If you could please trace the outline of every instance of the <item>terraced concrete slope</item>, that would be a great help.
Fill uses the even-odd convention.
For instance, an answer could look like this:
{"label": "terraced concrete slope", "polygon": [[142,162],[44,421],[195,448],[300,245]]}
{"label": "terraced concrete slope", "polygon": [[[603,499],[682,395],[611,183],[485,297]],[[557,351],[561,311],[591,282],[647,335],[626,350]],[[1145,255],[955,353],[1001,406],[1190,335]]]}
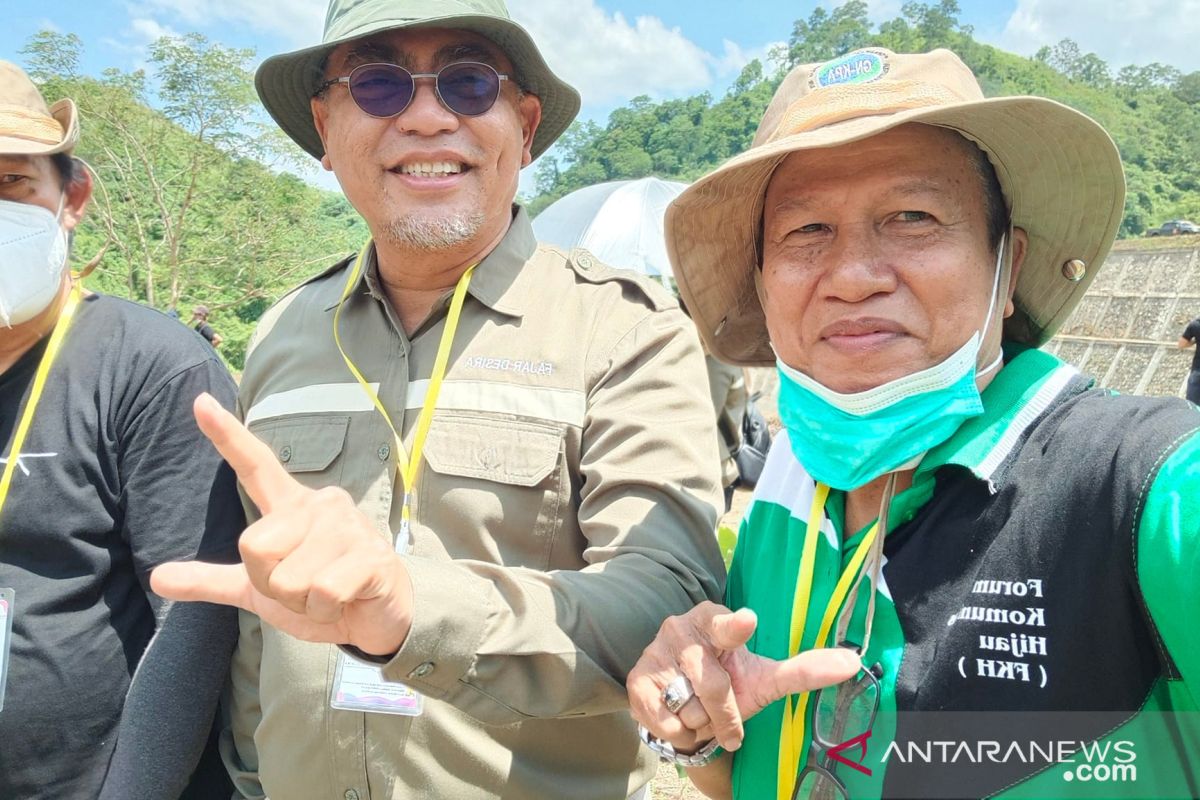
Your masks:
{"label": "terraced concrete slope", "polygon": [[1192,353],[1176,348],[1179,336],[1188,321],[1200,315],[1200,247],[1192,246],[1163,249],[1136,249],[1118,246],[1067,323],[1046,349],[1098,378],[1100,384],[1128,394],[1182,396]]}

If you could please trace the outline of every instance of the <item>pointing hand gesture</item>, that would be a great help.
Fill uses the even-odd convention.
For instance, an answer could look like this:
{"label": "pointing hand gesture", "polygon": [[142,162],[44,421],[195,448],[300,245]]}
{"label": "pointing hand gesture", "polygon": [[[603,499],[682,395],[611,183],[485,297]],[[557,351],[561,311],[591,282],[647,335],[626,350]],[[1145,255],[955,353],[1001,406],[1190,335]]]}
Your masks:
{"label": "pointing hand gesture", "polygon": [[[756,615],[747,609],[736,611],[705,601],[684,615],[668,618],[626,679],[632,716],[660,740],[669,742],[678,750],[688,752],[714,736],[726,750],[738,749],[744,735],[743,722],[771,703],[786,696],[818,689],[853,678],[861,667],[859,656],[846,648],[807,651],[782,661],[755,655],[745,646],[757,627]],[[663,700],[663,689],[680,675],[687,677],[694,690],[694,696],[673,714]]]}
{"label": "pointing hand gesture", "polygon": [[402,646],[411,624],[412,588],[404,563],[344,490],[333,486],[314,491],[299,484],[279,463],[271,450],[206,393],[194,403],[194,413],[199,427],[235,471],[244,490],[261,511],[263,517],[245,530],[238,542],[243,564],[230,565],[188,562],[163,563],[150,574],[154,593],[172,600],[203,601],[235,606],[255,614],[273,626],[302,640],[352,645],[372,655],[392,654]]}

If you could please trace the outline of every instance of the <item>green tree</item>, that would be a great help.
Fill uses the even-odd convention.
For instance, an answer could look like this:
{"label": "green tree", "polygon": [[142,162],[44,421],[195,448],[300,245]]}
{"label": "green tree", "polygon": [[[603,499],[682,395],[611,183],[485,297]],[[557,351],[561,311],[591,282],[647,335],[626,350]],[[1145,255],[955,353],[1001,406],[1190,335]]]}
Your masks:
{"label": "green tree", "polygon": [[83,47],[82,40],[74,33],[64,34],[47,29],[34,34],[20,52],[26,59],[26,70],[34,81],[43,84],[58,80],[70,80],[78,77],[78,70]]}
{"label": "green tree", "polygon": [[871,34],[867,3],[862,0],[850,0],[831,12],[820,6],[814,9],[806,20],[795,20],[786,55],[786,64],[789,68],[800,64],[826,61],[851,50],[859,48],[870,42]]}
{"label": "green tree", "polygon": [[1200,103],[1200,71],[1182,75],[1178,78],[1173,87],[1174,95],[1182,101],[1190,105]]}
{"label": "green tree", "polygon": [[[265,158],[287,163],[294,156],[279,147],[279,136],[260,121],[253,95],[249,65],[254,53],[213,44],[197,34],[159,40],[151,45],[147,72],[107,69],[99,81],[69,71],[81,59],[82,43],[77,36],[41,32],[23,50],[48,99],[71,96],[80,107],[82,138],[76,153],[90,163],[97,177],[94,203],[76,235],[76,258],[100,261],[89,286],[162,308],[206,304],[226,342],[221,351],[238,368],[256,316],[289,286],[360,245],[367,233],[343,197],[318,190],[291,175],[277,174],[262,163]],[[159,109],[147,107],[149,97]]]}
{"label": "green tree", "polygon": [[[899,16],[872,28],[865,3],[853,0],[833,9],[817,8],[807,18],[796,21],[789,42],[776,54],[783,67],[826,60],[858,47],[876,45],[902,52],[921,52],[947,46],[968,63],[987,96],[1034,94],[1066,103],[1096,118],[1114,137],[1126,167],[1130,189],[1121,235],[1136,235],[1167,218],[1200,214],[1200,72],[1185,75],[1169,65],[1128,66],[1115,71],[1094,53],[1085,53],[1070,38],[1041,50],[1032,60],[975,41],[970,27],[959,23],[959,5],[952,0],[931,3],[905,2]],[[703,95],[655,104],[644,97],[613,113],[607,125],[578,126],[553,165],[539,165],[539,194],[530,205],[535,211],[562,194],[592,183],[644,174],[647,155],[654,174],[689,181],[750,145],[763,111],[783,74],[769,74],[758,64],[748,67],[719,100]]]}

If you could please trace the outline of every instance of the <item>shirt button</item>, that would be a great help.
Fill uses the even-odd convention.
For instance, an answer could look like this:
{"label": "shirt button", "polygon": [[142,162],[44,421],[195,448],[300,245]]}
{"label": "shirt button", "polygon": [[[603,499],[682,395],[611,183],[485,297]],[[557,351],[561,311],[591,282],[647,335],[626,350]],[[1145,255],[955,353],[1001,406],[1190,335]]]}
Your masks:
{"label": "shirt button", "polygon": [[594,263],[592,258],[589,252],[580,248],[576,248],[571,254],[571,256],[578,267],[583,270],[590,270]]}
{"label": "shirt button", "polygon": [[345,800],[359,800],[360,795],[355,789],[351,788],[346,790],[344,794]]}
{"label": "shirt button", "polygon": [[430,674],[434,669],[434,664],[431,662],[424,662],[411,671],[407,676],[411,678],[422,678]]}
{"label": "shirt button", "polygon": [[279,451],[279,457],[282,462],[286,462],[290,461],[292,454],[292,449],[289,445],[284,445]]}
{"label": "shirt button", "polygon": [[387,461],[390,456],[391,450],[389,445],[385,443],[380,446],[377,452],[378,456],[381,461]]}

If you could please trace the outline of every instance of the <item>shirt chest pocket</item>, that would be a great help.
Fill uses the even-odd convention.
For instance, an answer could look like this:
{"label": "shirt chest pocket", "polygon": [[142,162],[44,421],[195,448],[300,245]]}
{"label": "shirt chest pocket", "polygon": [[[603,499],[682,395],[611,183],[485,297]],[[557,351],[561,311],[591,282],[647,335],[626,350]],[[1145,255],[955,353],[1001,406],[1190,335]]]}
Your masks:
{"label": "shirt chest pocket", "polygon": [[434,531],[450,556],[539,569],[547,568],[562,514],[570,508],[569,481],[563,465],[563,429],[558,425],[527,420],[495,419],[451,412],[439,412],[432,423],[423,453],[427,469],[419,482],[417,515],[420,523]]}
{"label": "shirt chest pocket", "polygon": [[341,484],[344,461],[341,457],[346,445],[349,416],[317,414],[298,414],[255,421],[248,426],[250,431],[269,447],[282,466],[306,487],[315,488]]}

